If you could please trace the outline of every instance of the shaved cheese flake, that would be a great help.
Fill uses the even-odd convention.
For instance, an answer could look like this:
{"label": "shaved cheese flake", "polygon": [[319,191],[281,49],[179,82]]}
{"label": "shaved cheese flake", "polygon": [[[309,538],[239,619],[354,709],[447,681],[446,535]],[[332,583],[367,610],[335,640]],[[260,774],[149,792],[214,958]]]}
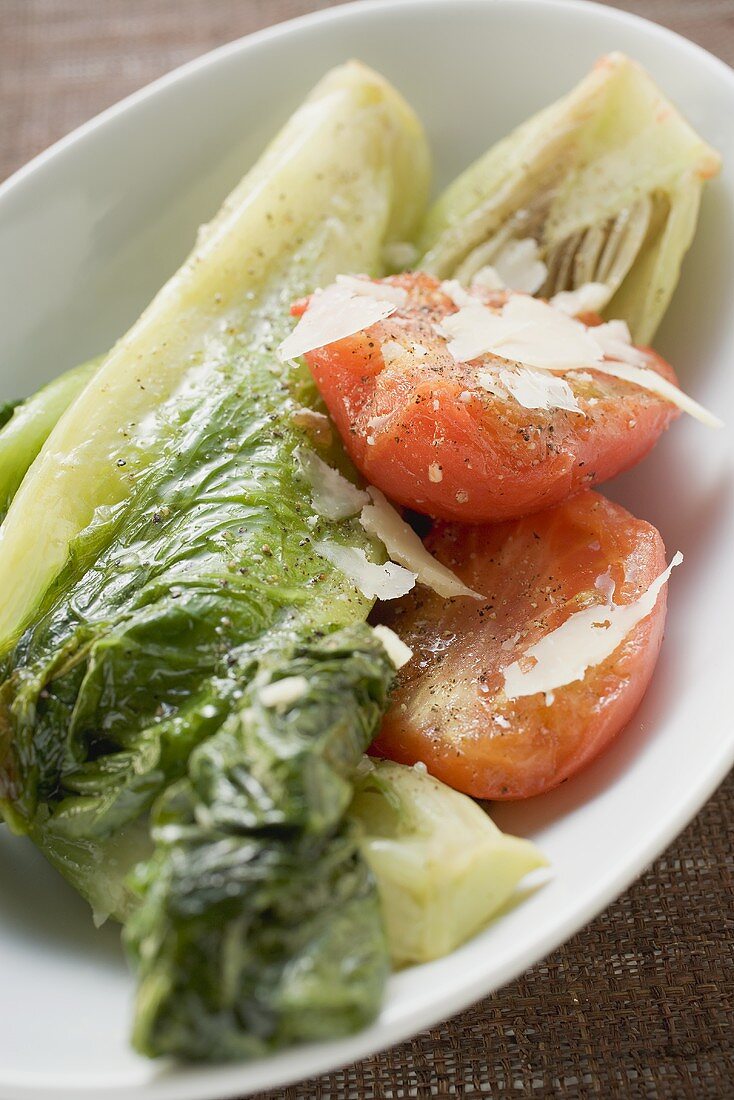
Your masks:
{"label": "shaved cheese flake", "polygon": [[373,628],[373,632],[385,649],[389,658],[396,669],[402,668],[413,656],[413,650],[401,640],[395,632],[385,625],[378,625]]}
{"label": "shaved cheese flake", "polygon": [[613,321],[597,326],[588,327],[547,303],[520,293],[509,299],[498,312],[475,301],[445,318],[435,329],[448,340],[447,349],[458,362],[468,362],[488,354],[523,366],[555,372],[578,370],[594,370],[629,382],[656,394],[711,427],[720,427],[723,423],[650,367],[648,356],[632,345],[628,327],[624,321]]}
{"label": "shaved cheese flake", "polygon": [[327,541],[313,543],[314,550],[344,573],[366,597],[387,600],[398,598],[406,594],[415,586],[416,574],[392,562],[377,564],[369,561],[364,550]]}
{"label": "shaved cheese flake", "polygon": [[608,303],[610,292],[606,284],[595,282],[588,282],[572,291],[563,291],[556,294],[550,299],[550,306],[572,317],[588,312],[599,312]]}
{"label": "shaved cheese flake", "polygon": [[509,299],[498,312],[475,301],[443,319],[436,331],[449,340],[448,350],[458,362],[468,362],[487,353],[525,365],[550,370],[562,370],[585,367],[601,357],[600,349],[584,326],[544,303],[525,295],[516,295]]}
{"label": "shaved cheese flake", "polygon": [[308,680],[303,676],[290,676],[270,683],[261,687],[258,693],[260,703],[266,708],[285,709],[305,695],[308,690]]}
{"label": "shaved cheese flake", "polygon": [[550,370],[564,370],[585,367],[601,358],[600,350],[592,335],[592,330],[543,302],[526,295],[515,295],[502,307],[502,319],[514,333],[495,349],[497,355],[520,362],[524,365]]}
{"label": "shaved cheese flake", "polygon": [[622,320],[613,320],[590,329],[606,359],[593,365],[593,369],[639,386],[664,398],[707,426],[717,428],[723,427],[723,421],[711,413],[648,365],[649,359],[645,352],[632,345],[630,332],[627,323]]}
{"label": "shaved cheese flake", "polygon": [[360,522],[368,534],[381,540],[390,556],[408,568],[419,582],[431,588],[440,595],[447,597],[468,596],[478,599],[484,599],[482,595],[470,589],[449,569],[437,561],[427,550],[419,537],[379,490],[369,486],[368,492],[373,502],[363,508],[360,517]]}
{"label": "shaved cheese flake", "polygon": [[440,288],[441,290],[457,307],[470,306],[477,304],[477,299],[456,279],[451,279],[442,281]]}
{"label": "shaved cheese flake", "polygon": [[649,360],[645,352],[632,345],[630,330],[625,320],[613,320],[592,328],[593,337],[605,357],[633,364],[644,368],[648,366]]}
{"label": "shaved cheese flake", "polygon": [[512,340],[517,338],[525,326],[507,320],[502,313],[491,310],[473,298],[469,304],[461,306],[456,313],[446,316],[436,328],[438,333],[448,339],[447,351],[459,362],[469,362],[487,353],[499,354],[507,358],[513,358],[498,349]]}
{"label": "shaved cheese flake", "polygon": [[337,285],[344,288],[353,294],[366,296],[387,302],[391,302],[397,306],[404,306],[408,300],[408,294],[405,288],[385,282],[378,283],[365,276],[338,275],[336,279]]}
{"label": "shaved cheese flake", "polygon": [[310,484],[313,509],[321,516],[333,520],[338,520],[356,515],[369,500],[367,493],[359,489],[348,480],[337,470],[331,467],[313,452],[305,448],[298,447],[294,450],[294,454]]}
{"label": "shaved cheese flake", "polygon": [[506,287],[530,294],[535,294],[545,282],[548,273],[545,263],[539,258],[538,242],[531,237],[507,242],[493,262],[494,270]]}
{"label": "shaved cheese flake", "polygon": [[709,427],[722,428],[724,422],[706,409],[672,383],[651,369],[638,367],[627,363],[605,360],[599,363],[593,364],[592,369],[631,383],[658,395]]}
{"label": "shaved cheese flake", "polygon": [[385,298],[378,299],[367,293],[355,293],[348,287],[335,284],[315,293],[311,298],[308,306],[295,328],[277,349],[278,358],[282,361],[292,359],[361,331],[391,315],[397,308],[396,303]]}
{"label": "shaved cheese flake", "polygon": [[494,266],[490,265],[485,265],[478,270],[471,279],[471,287],[477,286],[484,289],[495,290],[502,290],[506,289],[506,285]]}
{"label": "shaved cheese flake", "polygon": [[508,399],[508,393],[498,380],[498,376],[489,371],[483,371],[481,370],[477,372],[477,381],[481,388],[502,400]]}
{"label": "shaved cheese flake", "polygon": [[[511,699],[548,692],[583,679],[588,669],[597,665],[612,655],[635,627],[651,613],[655,606],[660,592],[667,581],[673,568],[682,563],[683,555],[677,552],[666,569],[654,580],[643,594],[629,604],[621,605],[606,601],[572,614],[562,625],[528,648],[519,660],[504,669],[504,686],[507,697]],[[604,591],[605,581],[601,578],[600,590]],[[528,661],[533,661],[532,667],[526,670]]]}
{"label": "shaved cheese flake", "polygon": [[499,379],[502,385],[523,407],[530,409],[541,409],[548,410],[553,408],[583,414],[570,385],[562,379],[547,373],[522,367],[499,370]]}

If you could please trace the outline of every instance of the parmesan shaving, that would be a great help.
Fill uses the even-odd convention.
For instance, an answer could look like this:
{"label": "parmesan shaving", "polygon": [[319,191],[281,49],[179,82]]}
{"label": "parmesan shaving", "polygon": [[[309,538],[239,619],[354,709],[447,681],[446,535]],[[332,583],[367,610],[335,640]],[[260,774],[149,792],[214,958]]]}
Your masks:
{"label": "parmesan shaving", "polygon": [[665,399],[707,426],[714,428],[722,428],[724,422],[655,371],[648,368],[643,368],[625,363],[606,360],[593,365],[592,369],[634,384]]}
{"label": "parmesan shaving", "polygon": [[592,330],[543,302],[525,295],[515,295],[503,306],[501,317],[506,326],[507,335],[497,350],[497,354],[529,366],[550,370],[564,370],[585,367],[601,358],[600,350],[592,335]]}
{"label": "parmesan shaving", "polygon": [[313,543],[314,550],[344,573],[366,597],[387,600],[398,598],[406,594],[415,586],[416,574],[392,562],[377,564],[369,561],[363,549],[339,544],[327,541]]}
{"label": "parmesan shaving", "polygon": [[441,284],[440,289],[457,307],[470,306],[476,304],[477,300],[456,278],[449,280],[444,280]]}
{"label": "parmesan shaving", "polygon": [[482,595],[465,586],[452,571],[437,561],[427,550],[419,537],[379,490],[369,486],[368,492],[373,502],[362,509],[360,521],[366,532],[382,541],[390,557],[407,567],[419,582],[445,597],[469,596],[478,599],[484,599]]}
{"label": "parmesan shaving", "polygon": [[538,243],[532,237],[508,242],[502,249],[492,264],[495,273],[507,288],[533,295],[541,288],[548,274],[546,265],[539,257]]}
{"label": "parmesan shaving", "polygon": [[408,294],[405,288],[393,285],[386,282],[377,283],[365,276],[337,275],[336,284],[353,294],[365,296],[392,303],[398,306],[404,306],[408,300]]}
{"label": "parmesan shaving", "polygon": [[485,265],[478,270],[472,278],[471,283],[471,287],[478,286],[484,289],[495,290],[502,290],[506,289],[506,285],[493,265]]}
{"label": "parmesan shaving", "polygon": [[584,415],[569,384],[561,378],[541,371],[519,367],[511,369],[499,369],[499,379],[502,385],[515,399],[522,406],[529,409],[559,409]]}
{"label": "parmesan shaving", "polygon": [[266,708],[285,709],[305,695],[308,689],[308,680],[303,676],[290,676],[270,683],[261,687],[258,693],[260,703]]}
{"label": "parmesan shaving", "polygon": [[[509,323],[502,313],[494,312],[473,298],[469,304],[460,306],[457,312],[446,316],[436,328],[437,332],[448,340],[447,350],[459,362],[469,362],[487,353],[504,354],[497,350],[519,334],[524,326]],[[509,355],[505,358],[513,358]]]}
{"label": "parmesan shaving", "polygon": [[500,399],[505,400],[508,398],[508,393],[499,382],[497,376],[489,371],[480,371],[477,372],[477,381],[480,387]]}
{"label": "parmesan shaving", "polygon": [[361,331],[391,315],[397,308],[396,302],[385,296],[378,299],[369,292],[355,292],[347,286],[335,284],[313,294],[307,308],[295,328],[277,349],[278,358],[282,361],[292,359]]}
{"label": "parmesan shaving", "polygon": [[294,450],[294,454],[311,486],[312,506],[317,514],[330,520],[340,520],[356,515],[369,500],[367,493],[357,488],[338,471],[327,464],[312,451],[299,447]]}
{"label": "parmesan shaving", "polygon": [[470,362],[484,355],[491,355],[523,366],[550,371],[594,370],[624,380],[656,394],[711,427],[720,427],[722,422],[647,365],[647,355],[632,345],[627,325],[622,321],[612,321],[599,326],[588,327],[549,304],[520,293],[509,299],[498,312],[475,300],[444,318],[436,331],[448,340],[447,349],[458,362]]}
{"label": "parmesan shaving", "polygon": [[385,649],[389,658],[396,669],[402,668],[413,656],[413,650],[401,640],[395,632],[385,625],[378,625],[373,628],[373,632]]}
{"label": "parmesan shaving", "polygon": [[632,345],[630,330],[625,320],[613,320],[592,328],[593,337],[605,357],[630,363],[646,369],[648,363],[648,358],[645,353]]}
{"label": "parmesan shaving", "polygon": [[572,291],[562,291],[553,296],[550,300],[550,305],[556,309],[570,316],[576,316],[588,312],[598,312],[608,303],[610,292],[606,284],[595,282],[588,282]]}
{"label": "parmesan shaving", "polygon": [[621,605],[613,603],[608,593],[608,578],[600,577],[596,585],[606,596],[605,602],[574,613],[559,627],[528,648],[519,660],[504,669],[504,685],[507,698],[514,699],[538,693],[547,693],[571,683],[583,679],[588,669],[597,665],[612,655],[635,627],[651,613],[655,606],[660,592],[667,581],[673,568],[682,563],[683,555],[677,552],[666,569],[654,580],[643,594],[629,604]]}
{"label": "parmesan shaving", "polygon": [[381,351],[384,362],[386,366],[390,366],[405,356],[409,356],[411,360],[424,358],[429,354],[427,348],[423,345],[415,341],[411,341],[408,347],[395,340],[390,339],[381,344]]}
{"label": "parmesan shaving", "polygon": [[[373,432],[377,431],[381,433],[385,431],[388,425],[394,417],[395,413],[393,411],[388,413],[378,414],[370,417],[367,421],[367,427]],[[371,437],[372,443],[374,443],[374,437]]]}

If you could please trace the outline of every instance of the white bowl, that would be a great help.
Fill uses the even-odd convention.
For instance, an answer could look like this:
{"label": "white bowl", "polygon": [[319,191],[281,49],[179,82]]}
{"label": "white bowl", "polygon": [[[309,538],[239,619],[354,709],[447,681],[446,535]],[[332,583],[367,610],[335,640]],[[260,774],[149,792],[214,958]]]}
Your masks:
{"label": "white bowl", "polygon": [[666,642],[654,683],[636,719],[602,760],[564,788],[530,803],[503,806],[495,816],[503,827],[534,837],[554,863],[555,880],[447,959],[393,976],[382,1015],[372,1027],[347,1040],[305,1047],[251,1064],[191,1068],[148,1063],[127,1047],[131,984],[113,927],[95,931],[84,906],[26,842],[0,836],[0,975],[0,1095],[6,1100],[37,1098],[210,1098],[276,1086],[358,1059],[444,1018],[508,981],[556,947],[618,895],[680,831],[721,780],[734,759],[734,738],[730,715],[733,506],[731,488],[734,405],[734,174],[734,74],[724,64],[670,32],[607,7],[561,0],[372,0],[297,20],[227,46],[170,75],[91,122],[23,169],[0,190],[0,332],[1,394],[22,393],[113,342],[187,252],[197,225],[208,217],[283,120],[327,68],[354,55],[378,68],[402,89],[428,126],[440,186],[513,125],[569,88],[604,51],[621,50],[642,62],[725,159],[725,171],[706,193],[698,235],[659,341],[693,395],[728,419],[730,427],[716,434],[689,420],[678,422],[643,465],[616,483],[610,492],[661,529],[670,552],[682,548],[687,561],[672,577]]}

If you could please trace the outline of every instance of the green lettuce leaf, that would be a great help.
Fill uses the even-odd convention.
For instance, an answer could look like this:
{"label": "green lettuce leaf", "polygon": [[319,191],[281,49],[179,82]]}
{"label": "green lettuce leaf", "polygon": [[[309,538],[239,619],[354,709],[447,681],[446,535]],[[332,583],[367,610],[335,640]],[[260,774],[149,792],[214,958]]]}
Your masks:
{"label": "green lettuce leaf", "polygon": [[[191,754],[187,779],[169,789],[157,806],[153,834],[157,846],[153,859],[136,872],[142,903],[126,927],[125,938],[140,976],[134,1041],[149,1056],[186,1051],[190,1058],[219,1059],[256,1056],[297,1041],[331,1038],[349,1033],[369,1021],[378,1009],[389,964],[380,907],[368,867],[360,856],[356,832],[344,819],[352,797],[354,769],[377,731],[394,673],[387,654],[368,626],[360,625],[258,660],[258,673],[220,730]],[[263,687],[302,681],[302,693],[283,705],[264,705]]]}

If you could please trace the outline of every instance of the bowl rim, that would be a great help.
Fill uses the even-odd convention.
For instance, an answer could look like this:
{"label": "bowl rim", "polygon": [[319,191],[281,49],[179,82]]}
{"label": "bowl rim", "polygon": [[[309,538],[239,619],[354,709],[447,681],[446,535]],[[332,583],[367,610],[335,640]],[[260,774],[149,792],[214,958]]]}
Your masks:
{"label": "bowl rim", "polygon": [[[439,1007],[434,1000],[411,1009],[402,1020],[384,1021],[379,1017],[371,1026],[341,1041],[291,1049],[259,1061],[203,1066],[174,1066],[170,1076],[161,1064],[162,1073],[141,1084],[104,1085],[105,1094],[123,1100],[149,1097],[153,1100],[191,1100],[278,1087],[335,1070],[401,1042],[410,1036],[458,1013],[492,990],[499,989],[568,940],[630,886],[687,825],[708,800],[734,764],[734,741],[722,743],[720,753],[709,760],[706,776],[646,840],[619,872],[607,875],[590,904],[574,907],[524,950],[495,966],[489,983],[483,969],[444,996]],[[0,206],[11,198],[16,188],[85,141],[106,123],[182,80],[233,57],[307,28],[348,20],[363,11],[376,18],[401,8],[423,11],[431,7],[473,8],[517,9],[518,5],[557,12],[563,16],[588,15],[653,35],[709,67],[728,88],[734,100],[734,70],[726,62],[672,30],[644,17],[591,0],[352,0],[346,4],[307,13],[230,41],[182,64],[106,108],[32,158],[0,184]],[[100,1085],[95,1080],[54,1088],[25,1083],[27,1078],[9,1076],[0,1081],[6,1100],[76,1100],[97,1095]]]}

